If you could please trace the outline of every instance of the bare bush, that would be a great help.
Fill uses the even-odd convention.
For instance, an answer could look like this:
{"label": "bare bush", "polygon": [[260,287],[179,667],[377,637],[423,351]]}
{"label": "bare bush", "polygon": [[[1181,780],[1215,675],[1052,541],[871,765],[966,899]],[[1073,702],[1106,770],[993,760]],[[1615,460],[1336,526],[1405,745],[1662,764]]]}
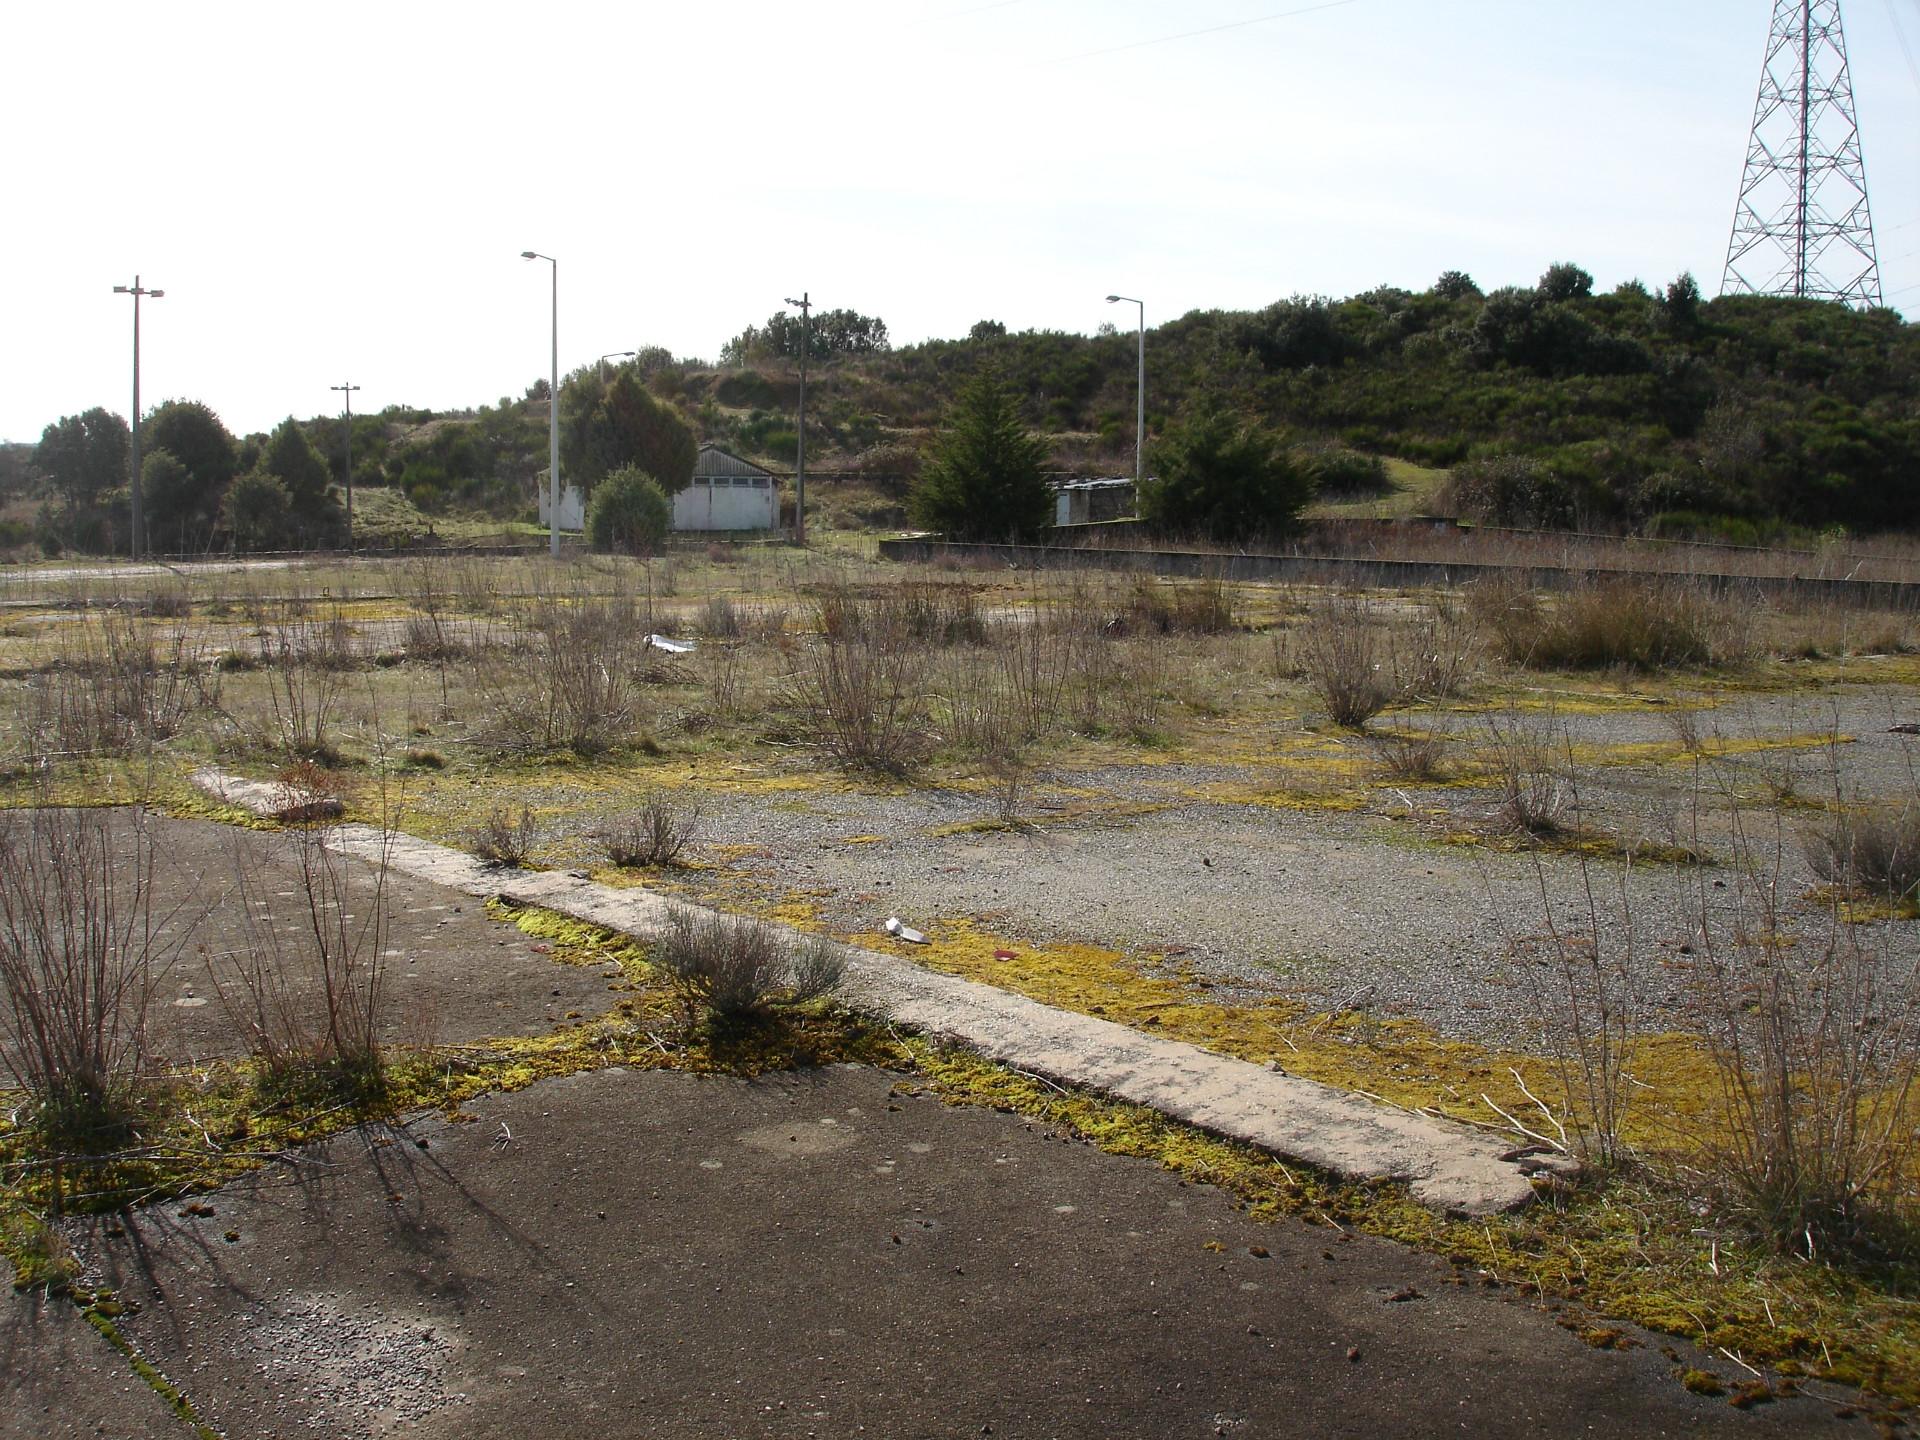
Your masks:
{"label": "bare bush", "polygon": [[1444,780],[1448,774],[1446,737],[1426,732],[1398,732],[1368,735],[1368,739],[1374,771],[1383,779],[1402,783],[1429,784]]}
{"label": "bare bush", "polygon": [[582,757],[596,757],[631,743],[639,731],[642,716],[641,677],[645,667],[645,628],[629,596],[544,601],[537,604],[523,643],[500,665],[490,665],[481,679],[492,691],[493,713],[481,736],[483,743],[506,752],[569,750]]}
{"label": "bare bush", "polygon": [[1716,1163],[1711,1177],[1774,1243],[1812,1258],[1822,1250],[1870,1245],[1879,1222],[1912,1213],[1911,1179],[1920,1146],[1914,1111],[1920,1054],[1920,965],[1894,951],[1892,927],[1846,924],[1836,904],[1802,920],[1787,916],[1780,906],[1783,838],[1758,846],[1740,832],[1734,885],[1718,891],[1696,878],[1697,932],[1691,1017],[1712,1058],[1723,1101],[1716,1126],[1703,1138]]}
{"label": "bare bush", "polygon": [[899,628],[840,623],[839,633],[828,632],[806,649],[789,686],[788,702],[802,717],[810,739],[840,766],[892,776],[907,774],[925,755],[927,711],[925,684],[928,667],[924,649]]}
{"label": "bare bush", "polygon": [[150,745],[175,735],[195,708],[218,706],[220,674],[200,668],[187,627],[178,624],[162,627],[125,611],[109,610],[100,619],[62,628],[52,666],[29,678],[23,727],[28,753],[39,758],[121,753]]}
{"label": "bare bush", "polygon": [[382,846],[361,885],[359,863],[333,849],[324,830],[302,827],[284,833],[297,871],[291,898],[236,849],[234,864],[246,938],[238,954],[208,958],[209,975],[225,1011],[258,1063],[258,1087],[275,1097],[356,1102],[376,1097],[385,1085],[380,1038],[386,1010],[385,970],[388,862],[394,831],[384,827]]}
{"label": "bare bush", "polygon": [[1490,715],[1487,720],[1487,741],[1484,752],[1500,794],[1495,818],[1502,829],[1537,837],[1556,835],[1563,827],[1571,796],[1570,765],[1565,738],[1556,736],[1550,722],[1543,730],[1511,712],[1505,715]]}
{"label": "bare bush", "polygon": [[1393,700],[1393,678],[1383,665],[1382,645],[1373,615],[1365,600],[1339,595],[1316,603],[1302,629],[1296,657],[1334,724],[1358,731]]}
{"label": "bare bush", "polygon": [[95,1150],[122,1140],[136,1107],[136,1086],[146,1066],[146,1013],[156,985],[171,961],[178,941],[165,940],[155,914],[155,839],[145,812],[131,812],[124,844],[116,839],[114,811],[42,808],[0,813],[0,992],[4,992],[4,1063],[30,1101],[34,1122],[53,1142]]}
{"label": "bare bush", "polygon": [[1401,697],[1428,701],[1452,698],[1465,692],[1471,684],[1479,659],[1482,640],[1479,620],[1471,608],[1442,599],[1392,635],[1392,657],[1395,688]]}
{"label": "bare bush", "polygon": [[803,1003],[823,997],[839,985],[845,970],[844,950],[815,936],[790,945],[774,927],[756,920],[676,907],[652,952],[652,961],[666,972],[691,1022],[703,1015],[720,1024],[738,1024],[759,1018],[775,1005]]}
{"label": "bare bush", "polygon": [[697,806],[679,804],[662,795],[649,798],[637,811],[595,827],[590,836],[606,851],[612,864],[623,869],[675,865],[697,834],[702,816]]}
{"label": "bare bush", "polygon": [[539,838],[539,825],[530,808],[522,804],[517,812],[510,805],[499,804],[494,806],[470,833],[468,838],[470,847],[478,857],[489,864],[505,867],[517,867],[523,864]]}
{"label": "bare bush", "polygon": [[1558,917],[1545,865],[1536,854],[1533,868],[1543,928],[1532,934],[1507,933],[1509,957],[1550,1042],[1550,1061],[1569,1108],[1564,1120],[1528,1091],[1533,1110],[1520,1115],[1499,1112],[1524,1135],[1576,1155],[1588,1165],[1612,1166],[1626,1157],[1622,1131],[1638,1086],[1629,1069],[1642,1000],[1637,964],[1637,937],[1626,869],[1616,873],[1614,889],[1603,899],[1595,884],[1596,865],[1579,857],[1578,911],[1571,923]]}
{"label": "bare bush", "polygon": [[725,719],[736,718],[746,713],[750,676],[745,647],[737,642],[704,645],[697,657],[696,667],[700,681],[713,715]]}

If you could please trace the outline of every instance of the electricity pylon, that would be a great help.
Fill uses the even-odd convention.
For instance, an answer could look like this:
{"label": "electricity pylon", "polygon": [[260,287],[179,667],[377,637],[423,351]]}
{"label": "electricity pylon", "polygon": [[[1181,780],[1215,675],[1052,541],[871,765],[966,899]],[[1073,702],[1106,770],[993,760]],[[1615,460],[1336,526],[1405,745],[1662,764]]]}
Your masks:
{"label": "electricity pylon", "polygon": [[1721,294],[1753,293],[1833,300],[1859,307],[1880,305],[1882,296],[1860,136],[1838,0],[1775,0],[1745,168],[1733,224]]}

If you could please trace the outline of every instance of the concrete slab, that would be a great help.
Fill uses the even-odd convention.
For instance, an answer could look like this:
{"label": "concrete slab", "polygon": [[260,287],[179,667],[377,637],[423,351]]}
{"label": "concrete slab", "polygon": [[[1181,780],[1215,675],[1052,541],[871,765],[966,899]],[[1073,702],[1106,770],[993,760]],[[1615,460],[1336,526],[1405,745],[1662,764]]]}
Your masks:
{"label": "concrete slab", "polygon": [[658,1437],[959,1436],[1113,1437],[1821,1433],[1846,1429],[1806,1400],[1745,1415],[1683,1391],[1654,1347],[1596,1352],[1512,1295],[1467,1285],[1434,1258],[1294,1222],[1252,1223],[1222,1195],[1004,1115],[895,1094],[885,1074],[839,1068],[755,1082],[657,1072],[588,1073],[473,1104],[475,1122],[343,1135],[305,1155],[295,1176],[267,1170],[212,1197],[210,1217],[160,1206],[83,1241],[90,1265],[141,1308],[122,1323],[222,1433],[258,1437],[649,1435]]}
{"label": "concrete slab", "polygon": [[[1491,1214],[1527,1203],[1534,1188],[1501,1139],[1106,1021],[1044,1005],[984,984],[924,970],[900,956],[855,949],[842,994],[849,1003],[974,1048],[994,1060],[1160,1110],[1180,1120],[1348,1178],[1402,1180],[1425,1204],[1465,1214]],[[658,934],[677,903],[644,890],[611,888],[567,873],[495,869],[460,851],[361,825],[341,825],[328,830],[329,843],[367,859],[381,856],[397,871],[476,896],[497,894],[645,938]],[[209,770],[196,773],[196,783],[226,801],[265,814],[287,802],[282,788]]]}
{"label": "concrete slab", "polygon": [[177,1440],[192,1433],[171,1407],[87,1321],[68,1300],[13,1292],[0,1301],[0,1436],[10,1440],[92,1440],[103,1435],[118,1440]]}
{"label": "concrete slab", "polygon": [[[273,968],[287,988],[279,995],[296,1015],[324,1013],[318,970],[306,965],[311,920],[294,836],[149,814],[156,851],[154,878],[160,947],[169,959],[145,1018],[148,1050],[178,1063],[246,1054],[249,994],[238,978],[251,948],[281,943]],[[387,915],[381,940],[386,1043],[462,1043],[509,1033],[534,1033],[570,1015],[599,1015],[616,997],[608,988],[613,977],[604,969],[554,964],[547,948],[512,925],[489,918],[474,893],[442,886],[397,867],[390,868],[384,894],[376,897],[374,870],[351,856],[336,862],[347,915],[368,917],[378,897]],[[115,853],[129,864],[135,845],[130,811],[108,816]]]}

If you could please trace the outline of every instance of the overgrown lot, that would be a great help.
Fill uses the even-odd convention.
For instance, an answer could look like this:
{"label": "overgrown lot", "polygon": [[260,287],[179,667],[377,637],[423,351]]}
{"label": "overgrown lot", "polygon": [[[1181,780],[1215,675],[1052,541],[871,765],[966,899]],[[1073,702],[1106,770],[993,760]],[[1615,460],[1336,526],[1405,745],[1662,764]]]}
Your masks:
{"label": "overgrown lot", "polygon": [[[1920,1342],[1907,1315],[1914,1268],[1917,785],[1904,726],[1920,720],[1920,626],[1911,615],[1800,609],[1657,578],[1547,595],[1495,584],[1459,593],[1355,593],[1106,575],[883,567],[851,555],[715,549],[651,562],[454,559],[64,579],[7,612],[0,648],[0,752],[7,803],[0,929],[11,1096],[0,1148],[7,1245],[25,1283],[61,1283],[58,1209],[108,1207],[206,1186],[329,1127],[598,1064],[769,1067],[847,1057],[911,1068],[955,1096],[1018,1108],[1228,1188],[1262,1213],[1299,1213],[1424,1244],[1538,1299],[1666,1330],[1728,1355],[1727,1380],[1841,1380],[1897,1403],[1920,1396]],[[155,893],[152,831],[89,822],[102,804],[228,819],[187,781],[203,765],[277,781],[308,805],[470,849],[500,864],[580,867],[833,939],[887,947],[890,914],[929,933],[921,962],[1495,1130],[1586,1164],[1526,1214],[1481,1227],[1424,1215],[1391,1191],[1335,1186],[1086,1096],[1063,1095],[838,1012],[823,997],[833,957],[749,927],[657,954],[532,913],[511,916],[554,955],[608,966],[614,1009],[537,1018],[454,1048],[386,1021],[396,998],[379,916],[313,828],[287,829],[289,885],[209,873],[204,894]],[[185,1047],[145,1022],[159,981],[198,965],[185,906],[266,910],[210,992],[229,1042]]]}

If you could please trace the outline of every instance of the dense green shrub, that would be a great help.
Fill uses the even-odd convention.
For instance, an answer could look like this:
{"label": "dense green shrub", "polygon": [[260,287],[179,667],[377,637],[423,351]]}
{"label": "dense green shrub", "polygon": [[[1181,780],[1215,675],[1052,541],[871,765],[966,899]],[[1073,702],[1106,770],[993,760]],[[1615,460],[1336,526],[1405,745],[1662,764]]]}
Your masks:
{"label": "dense green shrub", "polygon": [[1217,409],[1173,428],[1151,451],[1152,474],[1142,488],[1139,503],[1140,517],[1162,534],[1201,535],[1222,541],[1283,535],[1298,528],[1300,512],[1312,495],[1314,479],[1309,462],[1278,444],[1272,434]]}
{"label": "dense green shrub", "polygon": [[629,465],[611,473],[594,488],[587,511],[586,528],[590,543],[597,549],[647,555],[657,550],[671,526],[672,506],[661,487],[649,475]]}

